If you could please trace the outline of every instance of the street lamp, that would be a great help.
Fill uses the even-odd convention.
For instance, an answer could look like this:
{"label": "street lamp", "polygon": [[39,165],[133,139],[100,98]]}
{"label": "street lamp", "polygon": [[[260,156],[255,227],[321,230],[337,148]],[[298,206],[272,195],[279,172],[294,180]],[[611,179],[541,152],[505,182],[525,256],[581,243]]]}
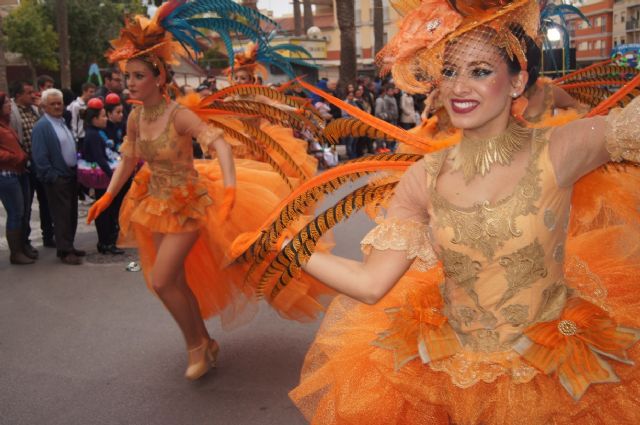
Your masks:
{"label": "street lamp", "polygon": [[[557,27],[552,27],[547,29],[546,33],[546,37],[548,41],[555,43],[561,41],[563,37],[561,32]],[[566,55],[564,43],[561,47],[562,51],[562,75],[564,76],[566,72],[566,59],[565,55]],[[544,59],[544,53],[543,56]]]}
{"label": "street lamp", "polygon": [[552,27],[547,30],[547,39],[550,41],[555,42],[560,41],[562,37],[561,33],[558,28]]}

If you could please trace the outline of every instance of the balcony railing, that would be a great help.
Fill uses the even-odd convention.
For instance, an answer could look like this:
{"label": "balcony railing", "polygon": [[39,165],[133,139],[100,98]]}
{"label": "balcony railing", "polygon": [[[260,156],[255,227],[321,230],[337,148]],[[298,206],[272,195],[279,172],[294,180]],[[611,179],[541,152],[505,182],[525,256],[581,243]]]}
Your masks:
{"label": "balcony railing", "polygon": [[640,29],[640,21],[636,20],[631,20],[626,22],[626,31],[634,31]]}

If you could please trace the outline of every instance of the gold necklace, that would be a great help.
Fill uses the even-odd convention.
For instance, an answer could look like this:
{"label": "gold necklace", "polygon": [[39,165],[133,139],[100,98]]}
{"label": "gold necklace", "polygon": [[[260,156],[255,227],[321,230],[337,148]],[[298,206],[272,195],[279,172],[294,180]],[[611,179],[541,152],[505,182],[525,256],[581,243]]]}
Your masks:
{"label": "gold necklace", "polygon": [[502,165],[509,165],[513,159],[513,155],[521,149],[525,141],[530,140],[533,130],[529,128],[519,125],[515,120],[511,120],[505,132],[497,136],[479,140],[473,140],[463,137],[458,147],[458,154],[455,159],[454,165],[454,169],[458,170],[461,169],[466,183],[470,181],[477,175],[483,176],[487,174],[494,163],[498,163]]}
{"label": "gold necklace", "polygon": [[157,120],[161,116],[163,115],[167,108],[167,102],[162,101],[156,105],[152,106],[144,106],[143,104],[142,111],[142,117],[146,122],[151,123]]}

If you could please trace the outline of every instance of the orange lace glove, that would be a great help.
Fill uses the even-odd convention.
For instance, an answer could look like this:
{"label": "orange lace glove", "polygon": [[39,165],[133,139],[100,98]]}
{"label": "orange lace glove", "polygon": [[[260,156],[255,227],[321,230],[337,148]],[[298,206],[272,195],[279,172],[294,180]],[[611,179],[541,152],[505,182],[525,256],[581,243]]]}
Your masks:
{"label": "orange lace glove", "polygon": [[105,192],[105,194],[96,201],[91,207],[88,212],[87,217],[87,224],[89,224],[97,218],[100,214],[106,210],[113,201],[113,195],[109,192]]}
{"label": "orange lace glove", "polygon": [[223,199],[219,207],[218,214],[218,219],[221,221],[226,221],[235,202],[236,189],[233,185],[229,187],[225,187]]}

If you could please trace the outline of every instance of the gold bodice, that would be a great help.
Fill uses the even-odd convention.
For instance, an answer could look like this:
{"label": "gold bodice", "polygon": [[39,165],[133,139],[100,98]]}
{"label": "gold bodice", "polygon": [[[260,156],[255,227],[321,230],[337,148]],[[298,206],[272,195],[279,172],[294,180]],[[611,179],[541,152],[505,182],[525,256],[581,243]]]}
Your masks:
{"label": "gold bodice", "polygon": [[171,111],[166,122],[159,122],[154,126],[157,131],[158,126],[164,128],[157,137],[150,139],[143,139],[140,135],[140,124],[141,117],[140,108],[134,109],[132,118],[137,124],[136,134],[126,140],[121,149],[122,153],[144,160],[149,166],[151,173],[149,184],[149,194],[155,197],[163,199],[170,198],[177,188],[190,186],[197,182],[198,176],[193,163],[193,155],[192,138],[187,135],[181,135],[176,131],[174,122],[176,113],[181,109],[180,105]]}
{"label": "gold bodice", "polygon": [[427,211],[431,219],[430,224],[434,249],[444,265],[446,280],[444,287],[445,313],[464,345],[474,351],[506,351],[528,325],[540,321],[549,320],[560,314],[566,298],[562,267],[571,195],[571,190],[558,188],[549,155],[548,144],[543,131],[534,132],[530,145],[531,152],[527,170],[511,194],[496,202],[480,202],[470,207],[458,207],[437,192],[436,183],[447,153],[443,152],[424,158],[427,174],[428,200]]}

